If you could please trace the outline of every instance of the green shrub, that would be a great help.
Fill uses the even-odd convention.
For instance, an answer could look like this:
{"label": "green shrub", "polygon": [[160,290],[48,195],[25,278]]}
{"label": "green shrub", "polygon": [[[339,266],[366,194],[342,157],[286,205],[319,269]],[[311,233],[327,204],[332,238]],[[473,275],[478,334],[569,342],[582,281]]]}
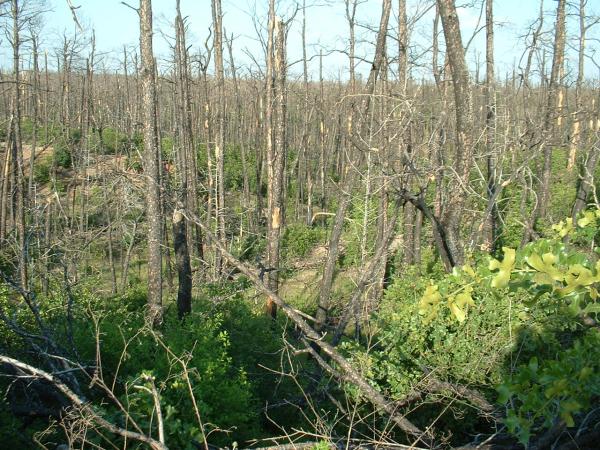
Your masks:
{"label": "green shrub", "polygon": [[72,155],[70,150],[67,145],[61,144],[57,144],[54,149],[54,161],[57,166],[67,169],[72,167]]}
{"label": "green shrub", "polygon": [[50,181],[51,171],[51,161],[45,158],[37,162],[34,166],[34,178],[37,183],[44,184]]}
{"label": "green shrub", "polygon": [[[379,344],[368,352],[354,344],[346,344],[353,358],[373,382],[393,398],[403,399],[424,376],[424,372],[431,371],[439,379],[481,389],[490,401],[497,401],[507,408],[506,425],[526,445],[532,434],[537,434],[561,420],[568,427],[574,426],[577,416],[586,413],[600,394],[600,339],[597,331],[582,325],[581,316],[597,317],[600,313],[598,288],[600,284],[600,263],[595,252],[589,252],[600,229],[600,211],[587,211],[574,223],[568,219],[551,228],[555,237],[537,240],[518,251],[505,247],[502,261],[482,256],[450,274],[427,280],[407,272],[388,288],[378,313],[375,340]],[[463,418],[459,429],[466,434],[476,432],[479,421],[468,409],[457,405],[453,412]],[[431,406],[421,410],[415,421],[425,426],[441,412]],[[435,425],[442,428],[457,429],[452,416],[442,415]],[[562,240],[570,237],[569,246]]]}
{"label": "green shrub", "polygon": [[319,243],[323,242],[327,232],[321,228],[314,228],[300,223],[289,225],[285,230],[282,240],[281,247],[286,258],[301,258],[307,256],[310,251]]}

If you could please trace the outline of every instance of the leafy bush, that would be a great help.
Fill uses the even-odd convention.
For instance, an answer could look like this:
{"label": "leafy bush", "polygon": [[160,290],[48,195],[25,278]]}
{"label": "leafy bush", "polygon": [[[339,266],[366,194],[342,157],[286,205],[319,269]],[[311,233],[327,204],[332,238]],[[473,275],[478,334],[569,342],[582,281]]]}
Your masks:
{"label": "leafy bush", "polygon": [[72,166],[72,155],[70,150],[67,145],[63,144],[57,144],[54,149],[54,161],[57,166],[67,169]]}
{"label": "leafy bush", "polygon": [[[182,323],[177,318],[174,309],[167,313],[161,337],[144,328],[145,295],[142,291],[134,290],[129,294],[115,298],[105,303],[94,302],[93,310],[95,316],[101,314],[100,330],[102,334],[102,359],[105,372],[111,373],[119,367],[119,379],[124,381],[120,384],[119,393],[122,397],[129,390],[128,400],[137,420],[146,426],[150,426],[153,405],[147,393],[139,391],[132,395],[131,386],[139,384],[151,376],[159,386],[165,420],[166,432],[173,448],[194,448],[191,443],[193,439],[202,441],[201,431],[197,422],[193,403],[188,391],[188,375],[203,422],[215,424],[223,430],[232,429],[239,438],[248,438],[256,428],[257,424],[252,387],[243,368],[235,367],[229,354],[230,342],[228,334],[223,328],[223,314],[210,312],[200,303],[198,310]],[[83,316],[78,326],[77,344],[83,356],[93,360],[95,352],[94,330],[90,326],[91,321]],[[210,440],[217,442],[226,437],[215,435]],[[184,371],[181,361],[185,361],[188,372]]]}
{"label": "leafy bush", "polygon": [[310,227],[300,223],[292,224],[287,227],[282,238],[282,249],[286,258],[300,258],[304,257],[319,243],[324,241],[326,231],[322,228]]}
{"label": "leafy bush", "polygon": [[51,161],[45,158],[37,162],[34,166],[34,178],[37,183],[44,184],[50,181],[51,169]]}
{"label": "leafy bush", "polygon": [[[400,399],[407,395],[424,376],[424,371],[432,370],[439,379],[480,388],[490,400],[496,400],[507,408],[506,425],[525,445],[532,436],[561,420],[568,428],[574,425],[578,414],[582,414],[597,400],[600,393],[600,338],[596,330],[583,325],[581,317],[600,315],[598,287],[600,283],[600,263],[595,252],[590,252],[600,227],[600,211],[587,211],[574,223],[570,218],[553,227],[554,237],[536,241],[517,251],[505,246],[502,261],[482,256],[450,274],[428,281],[409,275],[395,281],[387,291],[378,315],[377,350],[368,352],[351,346],[350,351],[372,380],[393,397]],[[462,422],[461,431],[474,432],[475,417]],[[439,410],[430,415],[422,412],[417,420],[427,425]],[[440,418],[436,425],[445,426],[444,419]],[[459,415],[469,415],[469,410],[463,409]]]}
{"label": "leafy bush", "polygon": [[[210,303],[199,301],[195,306],[195,312],[182,322],[178,320],[175,309],[168,309],[161,333],[154,333],[145,326],[146,295],[143,290],[135,289],[125,294],[108,299],[100,299],[89,292],[82,290],[76,294],[73,309],[72,332],[74,345],[82,362],[101,361],[103,375],[108,386],[114,384],[114,393],[121,402],[128,405],[128,411],[143,429],[156,431],[152,397],[144,388],[152,381],[159,392],[165,421],[165,431],[171,448],[194,449],[193,440],[202,442],[203,436],[197,420],[195,402],[207,434],[217,426],[220,430],[229,430],[231,434],[212,432],[210,442],[225,444],[236,439],[248,439],[257,435],[259,426],[254,384],[248,379],[244,365],[235,363],[230,353],[231,341],[224,323],[231,320],[225,306],[216,311]],[[70,348],[69,328],[65,318],[67,301],[62,294],[40,299],[42,316],[58,341]],[[95,388],[84,395],[101,410],[104,415],[115,423],[124,423],[124,415],[109,401],[104,401],[106,393]],[[23,342],[0,322],[0,346],[20,354]],[[35,328],[26,310],[20,309],[14,319],[27,331]],[[13,301],[5,288],[0,293],[1,308],[8,308]],[[246,345],[252,345],[251,334],[245,334]],[[91,442],[102,443],[101,438],[90,436]],[[100,359],[96,360],[97,342],[100,346]],[[245,321],[249,317],[247,313],[242,316]],[[191,387],[195,401],[189,393]],[[247,346],[243,351],[250,353]]]}

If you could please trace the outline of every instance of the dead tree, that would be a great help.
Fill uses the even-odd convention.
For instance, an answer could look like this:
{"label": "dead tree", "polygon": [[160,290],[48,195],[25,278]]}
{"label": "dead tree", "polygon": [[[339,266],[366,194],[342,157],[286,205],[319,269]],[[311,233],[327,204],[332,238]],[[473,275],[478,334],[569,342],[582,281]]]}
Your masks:
{"label": "dead tree", "polygon": [[[225,88],[223,54],[223,34],[222,19],[221,0],[211,0],[214,32],[214,59],[217,90],[217,99],[215,111],[216,131],[214,148],[216,171],[216,194],[215,211],[217,226],[217,234],[223,244],[226,239],[225,232],[225,190],[224,177],[225,127]],[[216,260],[215,269],[217,274],[221,273],[222,265],[221,258],[219,253],[216,249]]]}
{"label": "dead tree", "polygon": [[487,207],[490,211],[488,222],[487,247],[492,253],[497,249],[499,232],[499,211],[496,197],[497,183],[496,170],[497,160],[495,144],[495,85],[494,62],[494,33],[493,10],[493,0],[486,0],[486,77],[485,90],[486,112],[486,137],[488,202],[492,203]]}
{"label": "dead tree", "polygon": [[[552,66],[548,88],[546,109],[542,126],[542,136],[541,149],[543,153],[543,165],[537,188],[539,200],[531,215],[531,219],[525,232],[523,243],[531,239],[537,220],[545,218],[550,198],[550,184],[552,173],[552,158],[556,132],[556,123],[559,117],[559,103],[561,80],[564,61],[565,42],[566,38],[565,19],[566,0],[558,0],[555,29]],[[550,136],[549,143],[547,136]]]}
{"label": "dead tree", "polygon": [[470,90],[470,79],[465,57],[458,17],[454,0],[438,0],[437,3],[444,32],[447,60],[451,70],[454,95],[455,123],[455,155],[453,163],[454,175],[448,184],[448,196],[443,219],[443,224],[446,229],[447,245],[452,266],[462,263],[464,250],[460,235],[466,195],[464,187],[468,185],[473,158],[472,109],[472,98]]}
{"label": "dead tree", "polygon": [[329,241],[329,247],[319,291],[318,306],[316,317],[315,330],[320,333],[325,326],[330,306],[330,298],[335,269],[339,253],[339,245],[346,213],[352,198],[352,194],[358,175],[356,168],[364,158],[365,149],[357,136],[364,135],[368,124],[363,118],[367,116],[371,106],[371,101],[379,74],[385,59],[385,45],[392,0],[384,0],[382,10],[375,52],[369,76],[366,83],[361,104],[361,118],[356,125],[358,132],[356,136],[352,129],[348,137],[357,148],[355,153],[359,155],[352,163],[346,165],[349,169],[346,173],[340,189],[340,199]]}
{"label": "dead tree", "polygon": [[[270,290],[277,293],[279,285],[280,253],[281,233],[285,215],[284,208],[284,181],[286,142],[286,85],[285,24],[280,18],[275,17],[274,2],[271,0],[269,10],[269,38],[274,40],[268,44],[272,47],[272,60],[270,64],[272,75],[272,79],[267,75],[268,90],[272,93],[267,97],[271,99],[271,104],[267,103],[267,108],[272,111],[266,116],[270,116],[271,123],[267,125],[267,129],[273,134],[267,136],[267,140],[272,142],[267,147],[267,171],[268,175],[267,184],[268,201],[267,224],[267,263],[270,270],[268,274],[268,285]],[[267,298],[267,312],[272,318],[276,318],[277,306],[272,298]]]}
{"label": "dead tree", "polygon": [[190,109],[187,81],[188,74],[187,67],[187,50],[185,38],[185,26],[181,13],[179,0],[177,0],[175,26],[176,30],[175,59],[175,84],[177,93],[176,104],[177,114],[175,120],[177,142],[175,150],[176,174],[175,186],[176,196],[176,202],[172,219],[174,249],[178,276],[178,292],[177,297],[178,317],[182,318],[191,312],[192,290],[192,275],[188,243],[189,238],[187,222],[181,211],[183,209],[195,209],[190,207],[189,195],[190,181],[190,172],[189,167],[194,165],[190,158],[194,158],[192,141]]}
{"label": "dead tree", "polygon": [[19,280],[22,288],[28,290],[28,270],[25,213],[25,187],[21,125],[22,118],[21,107],[21,86],[20,55],[21,43],[20,28],[22,24],[22,3],[18,0],[11,0],[12,31],[11,42],[13,54],[13,82],[12,111],[10,123],[9,138],[11,155],[10,159],[13,173],[12,177],[14,181],[13,188],[15,192],[14,213],[14,220],[17,236]]}
{"label": "dead tree", "polygon": [[159,156],[159,146],[157,126],[157,113],[155,66],[153,51],[152,7],[151,0],[140,0],[139,16],[140,20],[140,52],[141,56],[142,112],[144,152],[144,174],[146,181],[146,217],[148,225],[148,319],[155,326],[162,324],[162,258],[161,252],[163,220],[161,214]]}

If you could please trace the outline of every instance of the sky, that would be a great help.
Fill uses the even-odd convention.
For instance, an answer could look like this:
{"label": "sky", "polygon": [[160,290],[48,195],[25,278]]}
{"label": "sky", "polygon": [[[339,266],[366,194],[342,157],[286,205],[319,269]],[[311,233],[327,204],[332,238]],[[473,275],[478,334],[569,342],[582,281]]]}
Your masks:
{"label": "sky", "polygon": [[[316,79],[318,72],[318,53],[324,51],[324,77],[343,80],[347,73],[348,59],[344,52],[348,47],[348,28],[343,0],[306,0],[307,42],[311,77]],[[139,26],[136,12],[118,0],[72,0],[85,33],[89,36],[94,29],[99,62],[113,70],[118,68],[124,45],[132,47],[138,46]],[[261,64],[264,58],[257,31],[264,32],[268,0],[222,0],[223,24],[228,35],[233,35],[234,59],[242,75],[256,70],[256,60]],[[538,15],[540,0],[496,0],[494,4],[495,12],[495,51],[497,76],[503,77],[521,57],[526,46],[524,35]],[[427,7],[433,2],[425,0],[407,0],[409,20],[417,14],[425,13],[412,29],[411,52],[417,66],[413,71],[413,77],[418,78],[429,72],[430,55],[419,57],[431,44],[433,9]],[[42,45],[53,53],[61,34],[80,33],[74,22],[66,0],[45,0],[49,11],[45,13]],[[211,0],[181,0],[182,15],[186,16],[189,28],[188,43],[193,51],[203,49],[212,20]],[[158,59],[169,59],[173,35],[172,26],[175,10],[175,0],[152,0],[155,30],[154,49]],[[296,10],[296,0],[279,0],[276,13],[286,19],[293,17],[288,35],[287,49],[291,75],[299,75],[302,69],[300,61],[302,56],[301,37],[302,10]],[[359,0],[357,11],[357,38],[365,41],[357,49],[357,57],[370,58],[373,50],[374,31],[379,21],[381,0]],[[479,21],[480,28],[484,25],[484,14],[480,17],[482,0],[459,0],[458,3],[471,3],[475,6],[459,8],[459,17],[465,45],[469,41]],[[480,30],[469,45],[467,57],[473,69],[478,58],[482,65],[485,57],[485,30]],[[545,28],[550,31],[548,40],[554,27],[555,0],[544,0]],[[5,37],[0,44],[0,60],[3,67],[10,67],[10,54]],[[600,40],[600,24],[591,31],[588,46],[590,53],[594,52]],[[586,74],[587,78],[598,79],[599,69],[588,59]],[[393,1],[393,16],[390,20],[390,34],[394,36],[397,17],[397,1]],[[600,1],[588,0],[588,13],[600,14]],[[569,19],[569,30],[575,37],[577,30],[577,18],[573,14]],[[575,68],[574,60],[575,52],[570,50],[570,66]],[[358,69],[362,73],[368,72],[368,64],[361,64]],[[397,44],[390,41],[390,53],[396,50]],[[137,8],[139,0],[130,0],[129,4]]]}

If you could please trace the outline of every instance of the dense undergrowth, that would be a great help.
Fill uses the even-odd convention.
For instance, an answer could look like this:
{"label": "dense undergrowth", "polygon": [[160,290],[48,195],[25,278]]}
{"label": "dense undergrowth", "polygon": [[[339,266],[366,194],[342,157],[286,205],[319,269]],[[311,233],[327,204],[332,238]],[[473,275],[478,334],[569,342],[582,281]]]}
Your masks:
{"label": "dense undergrowth", "polygon": [[[408,414],[422,428],[430,426],[454,444],[465,442],[477,434],[497,432],[499,423],[481,415],[476,406],[446,390],[428,390],[428,377],[475,389],[496,406],[504,427],[524,444],[550,427],[576,428],[597,403],[600,393],[600,334],[593,322],[600,311],[597,287],[600,283],[600,265],[597,261],[600,213],[589,210],[575,223],[568,219],[555,226],[551,237],[540,239],[517,251],[505,246],[500,260],[476,253],[466,265],[447,276],[434,269],[426,276],[419,276],[418,267],[391,282],[371,326],[360,343],[349,339],[342,344],[344,352],[370,381],[390,398],[401,400],[420,389],[419,405]],[[52,296],[37,299],[44,321],[57,341],[87,367],[88,379],[82,378],[86,397],[99,406],[106,417],[118,423],[124,422],[123,413],[111,402],[107,391],[97,387],[100,381],[106,384],[142,428],[151,432],[156,426],[149,383],[156,383],[165,417],[165,428],[171,448],[192,448],[206,436],[212,444],[229,444],[276,434],[280,427],[291,429],[309,426],[316,416],[295,414],[292,404],[271,409],[262,407],[295,397],[310,385],[308,374],[316,369],[308,359],[289,360],[283,350],[286,338],[284,318],[273,326],[255,303],[255,292],[243,277],[232,283],[206,285],[194,304],[194,313],[181,323],[177,320],[174,306],[168,306],[163,329],[154,333],[144,326],[145,293],[137,288],[115,297],[98,298],[91,289],[82,286],[69,296],[57,288]],[[54,423],[47,432],[48,423],[42,419],[15,420],[6,402],[2,402],[1,442],[30,441],[24,437],[36,434],[41,443],[61,443],[61,428]],[[0,330],[0,348],[27,361],[25,336],[19,336],[4,322]],[[349,384],[344,391],[331,390],[340,400],[344,394],[359,410],[371,408]],[[25,307],[17,307],[13,322],[33,333],[37,329]],[[26,397],[35,393],[13,386],[8,393],[34,405],[42,400]],[[295,240],[299,247],[288,250],[294,255],[306,254],[305,247],[317,242],[316,236]],[[19,300],[6,286],[2,291],[3,310],[12,309]],[[329,430],[332,434],[348,432],[349,423],[334,421]],[[89,441],[101,444],[104,439],[90,431]],[[321,404],[323,417],[328,417],[327,401]],[[42,362],[32,356],[28,361],[34,364]],[[14,429],[24,430],[16,439]]]}
{"label": "dense undergrowth", "polygon": [[[499,254],[473,252],[465,265],[446,275],[434,249],[426,247],[419,265],[402,267],[402,254],[392,255],[385,292],[358,339],[350,328],[340,348],[365,377],[391,400],[414,398],[403,410],[420,429],[431,429],[443,444],[457,445],[472,441],[475,436],[507,431],[524,446],[532,443],[547,431],[557,427],[575,433],[598,424],[597,407],[600,396],[600,334],[598,330],[600,267],[598,261],[599,211],[588,210],[575,221],[567,218],[552,226],[551,220],[538,224],[539,239],[521,248],[522,216],[532,210],[533,198],[516,207],[523,193],[514,185],[508,185],[499,202],[504,221]],[[0,351],[42,368],[47,362],[32,350],[32,342],[44,349],[31,335],[47,332],[69,358],[84,366],[78,377],[83,395],[110,421],[124,426],[127,414],[147,433],[155,436],[157,426],[151,388],[158,389],[170,448],[193,449],[206,438],[211,444],[248,446],[254,440],[301,430],[319,433],[318,437],[373,436],[376,429],[389,440],[405,442],[404,434],[388,430],[388,418],[375,410],[351,384],[340,386],[322,373],[306,353],[294,351],[299,346],[295,330],[281,315],[275,324],[264,315],[262,298],[244,277],[219,283],[204,283],[197,292],[192,314],[180,323],[171,293],[161,330],[153,331],[145,327],[144,254],[137,255],[137,276],[133,268],[127,280],[128,289],[117,297],[100,293],[107,283],[100,275],[107,270],[104,241],[89,243],[90,254],[77,287],[67,287],[60,279],[49,289],[50,295],[35,298],[43,329],[14,289],[2,284],[0,300],[4,317],[0,324]],[[5,378],[0,381],[5,396],[0,403],[0,443],[29,449],[36,440],[48,447],[65,442],[67,433],[60,425],[60,407],[53,411],[55,418],[35,412],[49,401],[40,395],[49,389],[24,379],[15,382]],[[344,231],[330,318],[335,321],[355,287],[352,276],[372,251],[377,233],[378,199],[357,196],[351,205]],[[282,238],[282,291],[286,291],[286,282],[298,276],[296,263],[311,259],[314,248],[326,244],[330,216],[312,227],[291,219],[294,206],[290,200],[289,220]],[[53,169],[70,170],[80,157],[73,152],[83,138],[75,132],[65,133],[52,131],[43,143],[52,143],[54,151],[35,166],[37,183],[50,183]],[[565,163],[564,152],[556,151],[553,164],[559,176],[552,186],[550,217],[556,221],[567,216],[574,196],[576,174],[559,170]],[[129,167],[135,168],[139,136],[128,137],[106,129],[87,138],[99,154],[125,153]],[[251,264],[265,252],[265,238],[250,234],[236,240],[230,231],[234,255]],[[244,181],[242,164],[238,151],[226,152],[225,178],[228,190],[239,196]],[[92,192],[89,201],[89,228],[107,227],[105,200]],[[316,312],[316,291],[309,289],[287,298],[309,315]],[[450,387],[470,388],[495,408],[492,415]],[[89,428],[85,439],[101,447],[108,442],[123,442]],[[142,217],[141,208],[130,207],[123,219]],[[161,145],[167,160],[173,148],[167,137]],[[249,174],[250,190],[258,190],[256,174]],[[14,267],[6,259],[0,268],[10,275]],[[32,414],[13,414],[19,405],[30,409]],[[60,256],[56,249],[51,259],[58,269]],[[433,380],[449,383],[441,389],[432,385]],[[431,234],[430,224],[424,223],[423,234]],[[198,152],[201,161],[206,152],[200,144]],[[30,139],[30,125],[25,124],[25,136]],[[333,199],[327,209],[336,210]]]}

